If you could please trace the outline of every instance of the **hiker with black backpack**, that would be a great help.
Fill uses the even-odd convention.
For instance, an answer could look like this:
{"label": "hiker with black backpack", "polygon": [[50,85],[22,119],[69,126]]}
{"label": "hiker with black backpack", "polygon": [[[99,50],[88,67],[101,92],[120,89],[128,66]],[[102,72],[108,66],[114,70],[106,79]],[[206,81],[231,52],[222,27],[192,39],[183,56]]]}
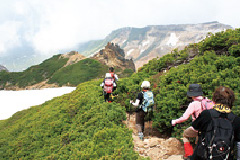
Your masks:
{"label": "hiker with black backpack", "polygon": [[197,160],[211,160],[209,159],[218,160],[233,160],[234,143],[237,147],[236,148],[237,152],[235,152],[235,157],[236,155],[237,160],[240,160],[240,118],[234,114],[231,111],[235,98],[234,92],[228,87],[221,86],[217,88],[213,94],[213,100],[215,104],[211,110],[206,110],[202,112],[199,116],[191,125],[199,132],[199,137],[198,142],[193,155],[190,159]]}
{"label": "hiker with black backpack", "polygon": [[135,102],[132,100],[130,100],[130,102],[133,106],[137,107],[135,111],[136,111],[136,117],[135,119],[136,123],[136,127],[138,131],[138,135],[141,140],[143,140],[144,136],[143,134],[144,130],[144,119],[148,112],[152,110],[153,104],[154,104],[153,95],[152,91],[150,91],[150,82],[148,81],[143,81],[141,85],[141,87],[143,90],[138,95]]}
{"label": "hiker with black backpack", "polygon": [[[209,105],[207,105],[205,104],[209,101],[203,97],[203,93],[201,85],[197,84],[190,84],[187,92],[187,96],[192,98],[193,102],[191,102],[188,106],[188,107],[182,116],[182,117],[179,118],[171,121],[173,127],[174,126],[178,123],[180,123],[184,122],[188,120],[190,116],[192,117],[192,121],[194,121],[204,109],[208,109],[212,108],[213,104],[212,106],[210,102]],[[189,138],[193,138],[198,136],[198,131],[196,130],[191,126],[184,130],[183,137],[184,147],[185,153],[184,158],[186,159],[193,154],[193,148],[191,144],[190,143]]]}

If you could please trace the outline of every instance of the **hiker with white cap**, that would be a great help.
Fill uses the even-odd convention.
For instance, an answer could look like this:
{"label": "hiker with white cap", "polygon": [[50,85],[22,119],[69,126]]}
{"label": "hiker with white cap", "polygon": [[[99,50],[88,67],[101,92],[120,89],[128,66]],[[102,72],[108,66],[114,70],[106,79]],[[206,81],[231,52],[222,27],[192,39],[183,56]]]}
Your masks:
{"label": "hiker with white cap", "polygon": [[153,95],[152,91],[148,91],[150,90],[150,82],[148,81],[143,81],[141,85],[141,87],[143,90],[138,95],[135,102],[132,100],[130,100],[130,102],[133,106],[137,107],[136,110],[136,127],[138,131],[138,135],[141,140],[143,140],[144,136],[143,134],[144,130],[144,119],[148,112],[152,110],[152,107],[154,103],[153,96]]}

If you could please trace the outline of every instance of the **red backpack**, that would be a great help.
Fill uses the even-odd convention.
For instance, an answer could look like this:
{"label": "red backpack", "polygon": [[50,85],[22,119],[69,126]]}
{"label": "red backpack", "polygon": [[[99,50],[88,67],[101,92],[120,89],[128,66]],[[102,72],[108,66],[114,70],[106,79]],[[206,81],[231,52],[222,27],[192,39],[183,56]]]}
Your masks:
{"label": "red backpack", "polygon": [[105,78],[104,88],[104,92],[108,93],[112,93],[113,89],[113,82],[114,84],[113,78],[107,78],[106,80]]}

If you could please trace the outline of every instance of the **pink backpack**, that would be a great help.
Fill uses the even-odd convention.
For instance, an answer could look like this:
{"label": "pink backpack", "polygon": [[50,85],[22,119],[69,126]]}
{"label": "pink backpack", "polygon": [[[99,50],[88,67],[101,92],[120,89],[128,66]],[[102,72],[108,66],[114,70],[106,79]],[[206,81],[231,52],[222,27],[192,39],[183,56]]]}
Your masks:
{"label": "pink backpack", "polygon": [[105,78],[104,91],[104,92],[108,93],[112,93],[113,89],[113,84],[114,82],[112,78],[107,78],[106,80]]}
{"label": "pink backpack", "polygon": [[204,97],[204,98],[201,102],[202,111],[208,109],[206,110],[212,109],[215,104],[212,100],[208,99],[206,98],[208,97]]}

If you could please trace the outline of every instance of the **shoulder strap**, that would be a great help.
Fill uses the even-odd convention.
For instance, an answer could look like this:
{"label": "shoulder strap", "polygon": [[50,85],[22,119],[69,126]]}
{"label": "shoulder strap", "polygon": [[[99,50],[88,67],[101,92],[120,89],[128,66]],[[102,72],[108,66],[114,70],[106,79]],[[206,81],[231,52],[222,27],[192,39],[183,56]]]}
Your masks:
{"label": "shoulder strap", "polygon": [[236,117],[236,115],[235,115],[231,112],[229,113],[227,118],[231,121],[232,124],[233,122]]}
{"label": "shoulder strap", "polygon": [[220,113],[214,109],[213,109],[209,110],[212,120],[214,118],[216,118],[220,117]]}
{"label": "shoulder strap", "polygon": [[[221,116],[221,113],[219,112],[214,109],[210,109],[209,111],[211,115],[211,118],[217,118]],[[235,115],[231,112],[229,113],[224,113],[222,114],[227,114],[226,118],[227,118],[232,124],[235,118],[237,116]]]}

